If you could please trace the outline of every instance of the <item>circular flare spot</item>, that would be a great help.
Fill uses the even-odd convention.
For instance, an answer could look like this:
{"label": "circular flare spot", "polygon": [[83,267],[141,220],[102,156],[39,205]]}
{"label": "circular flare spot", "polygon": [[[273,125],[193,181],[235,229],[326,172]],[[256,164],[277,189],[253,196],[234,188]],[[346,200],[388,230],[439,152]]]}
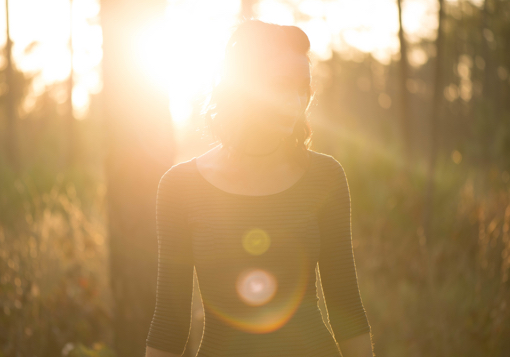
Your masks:
{"label": "circular flare spot", "polygon": [[242,301],[249,305],[254,306],[262,305],[271,300],[275,293],[277,285],[276,280],[272,274],[260,269],[255,269],[241,273],[237,281],[237,291]]}
{"label": "circular flare spot", "polygon": [[262,254],[267,251],[270,245],[270,238],[268,234],[264,230],[260,229],[252,229],[245,234],[242,241],[243,247],[247,252],[253,255],[258,255]]}
{"label": "circular flare spot", "polygon": [[[292,274],[280,273],[272,270],[270,276],[274,276],[274,282],[276,287],[274,296],[260,306],[250,306],[242,296],[241,292],[242,282],[246,273],[252,272],[256,269],[269,270],[259,266],[246,266],[240,271],[228,270],[233,268],[228,260],[219,262],[223,268],[232,273],[227,280],[220,280],[226,275],[221,275],[218,283],[227,286],[231,286],[236,301],[226,303],[222,296],[213,295],[207,292],[211,286],[201,285],[205,319],[212,315],[235,329],[254,334],[265,334],[273,332],[283,327],[292,317],[299,307],[305,294],[310,278],[315,279],[315,274],[310,261],[307,252],[299,240],[289,240],[289,245],[285,247],[282,257],[288,267],[287,272],[292,271]],[[211,273],[205,270],[197,273],[207,282],[207,278],[215,279],[215,272]],[[257,283],[253,287],[260,292],[264,289],[257,289]],[[283,280],[285,284],[285,289],[281,289]]]}

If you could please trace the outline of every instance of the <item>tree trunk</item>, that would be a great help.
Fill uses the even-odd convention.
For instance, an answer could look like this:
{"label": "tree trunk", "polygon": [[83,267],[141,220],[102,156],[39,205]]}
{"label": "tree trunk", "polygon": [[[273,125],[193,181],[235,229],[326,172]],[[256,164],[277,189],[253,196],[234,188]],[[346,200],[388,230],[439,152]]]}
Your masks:
{"label": "tree trunk", "polygon": [[[428,326],[428,330],[431,331],[432,336],[444,335],[448,333],[444,331],[440,331],[436,332],[437,329],[441,330],[445,325],[442,320],[444,316],[439,305],[434,303],[437,296],[435,278],[436,273],[433,258],[433,239],[432,224],[434,208],[435,174],[436,164],[439,148],[439,129],[438,125],[443,101],[443,93],[442,68],[444,53],[444,35],[443,31],[444,19],[444,0],[439,0],[438,25],[436,44],[436,54],[434,74],[434,88],[430,121],[430,129],[429,136],[430,144],[428,162],[426,190],[424,200],[424,207],[422,221],[423,233],[424,241],[420,243],[424,252],[424,256],[427,268],[428,299],[433,303],[428,305],[429,310],[428,314],[436,324]],[[444,339],[438,343],[443,348],[442,355],[447,356],[449,348],[447,343]]]}
{"label": "tree trunk", "polygon": [[443,34],[444,8],[443,0],[439,0],[439,19],[438,32],[436,42],[436,54],[434,80],[434,90],[430,123],[430,145],[429,160],[427,176],[427,184],[425,200],[425,206],[423,220],[423,226],[426,238],[430,238],[430,229],[432,217],[433,207],[434,181],[435,169],[439,143],[438,136],[439,134],[438,125],[442,101],[443,99],[441,66],[443,59],[443,48],[444,34]]}
{"label": "tree trunk", "polygon": [[74,84],[73,79],[74,74],[73,71],[73,40],[72,42],[73,33],[72,29],[73,23],[72,11],[73,5],[73,0],[70,0],[69,3],[70,8],[69,11],[69,24],[70,28],[69,35],[70,67],[70,71],[67,83],[68,98],[67,99],[67,116],[66,121],[67,127],[66,147],[67,145],[66,152],[65,165],[69,167],[75,164],[76,154],[76,149],[78,146],[76,142],[76,126],[75,119],[73,114],[73,110],[72,93]]}
{"label": "tree trunk", "polygon": [[487,172],[492,165],[494,160],[493,154],[494,152],[494,133],[499,127],[498,122],[500,117],[499,110],[502,106],[499,101],[500,89],[498,86],[497,74],[495,72],[497,65],[491,49],[493,40],[489,42],[489,38],[494,36],[490,29],[490,25],[489,21],[491,15],[489,0],[485,0],[481,13],[482,52],[482,54],[485,64],[483,87],[483,100],[482,102],[485,106],[482,119],[484,124],[483,145],[482,159],[480,164]]}
{"label": "tree trunk", "polygon": [[134,46],[143,26],[150,25],[159,16],[163,16],[166,4],[164,0],[135,1],[131,0],[103,0],[101,6],[101,17],[103,33],[103,102],[105,118],[106,150],[105,164],[107,188],[111,285],[115,307],[114,334],[117,355],[125,357],[134,356],[139,357],[145,355],[145,343],[155,306],[157,267],[157,242],[155,213],[157,187],[161,176],[172,166],[174,151],[174,140],[168,105],[168,93],[153,84],[140,66],[140,50]]}
{"label": "tree trunk", "polygon": [[399,26],[400,58],[400,87],[401,97],[400,110],[401,126],[400,124],[403,146],[403,153],[405,158],[405,162],[408,168],[411,163],[412,152],[411,143],[411,129],[410,127],[411,117],[409,101],[409,94],[406,83],[409,76],[409,71],[407,51],[407,45],[405,39],[402,21],[402,5],[401,7],[402,0],[397,0],[398,10]]}
{"label": "tree trunk", "polygon": [[241,19],[247,19],[247,20],[254,16],[253,10],[253,6],[259,1],[257,0],[242,0],[241,3],[241,8],[240,15]]}
{"label": "tree trunk", "polygon": [[15,96],[16,94],[16,81],[14,77],[14,70],[12,60],[12,43],[10,35],[9,16],[9,1],[6,0],[5,4],[6,8],[6,60],[7,62],[5,72],[6,70],[6,82],[8,86],[6,97],[6,121],[5,148],[8,160],[12,168],[17,173],[20,169],[17,126],[17,112]]}

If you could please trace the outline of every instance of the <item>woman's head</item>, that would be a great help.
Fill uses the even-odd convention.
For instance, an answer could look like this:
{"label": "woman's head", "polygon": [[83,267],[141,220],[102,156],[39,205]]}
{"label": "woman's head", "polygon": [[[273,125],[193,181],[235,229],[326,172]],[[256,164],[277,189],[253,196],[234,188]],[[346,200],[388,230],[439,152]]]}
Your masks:
{"label": "woman's head", "polygon": [[266,135],[273,137],[281,137],[290,152],[298,156],[309,148],[311,131],[307,118],[307,112],[312,96],[310,84],[310,64],[309,55],[310,43],[306,34],[296,26],[283,26],[267,23],[257,20],[247,20],[238,26],[231,36],[226,48],[222,72],[220,81],[213,90],[210,101],[205,113],[206,121],[213,135],[234,152],[242,152],[247,138],[253,139]]}

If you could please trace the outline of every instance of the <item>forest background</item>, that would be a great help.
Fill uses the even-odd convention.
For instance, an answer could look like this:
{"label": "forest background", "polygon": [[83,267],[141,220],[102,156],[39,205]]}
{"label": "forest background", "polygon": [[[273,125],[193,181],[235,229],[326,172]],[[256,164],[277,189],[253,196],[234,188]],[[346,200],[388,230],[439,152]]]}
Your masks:
{"label": "forest background", "polygon": [[[346,170],[352,199],[353,241],[361,295],[372,330],[376,356],[400,357],[510,356],[510,339],[510,1],[500,0],[434,0],[360,1],[357,10],[330,6],[355,2],[323,0],[248,0],[216,2],[233,20],[254,17],[283,24],[302,24],[312,40],[315,96],[310,119],[314,133],[312,149],[334,156]],[[21,6],[22,1],[5,3],[6,34],[0,67],[0,356],[142,356],[155,302],[157,251],[155,224],[155,197],[160,176],[174,164],[199,155],[212,147],[200,114],[207,90],[183,97],[195,85],[188,73],[204,78],[197,58],[206,57],[210,48],[198,46],[194,36],[203,37],[213,28],[195,25],[195,35],[177,34],[187,48],[199,48],[194,52],[183,52],[165,41],[165,32],[147,32],[147,26],[166,13],[172,31],[173,6],[182,5],[189,17],[198,16],[198,8],[186,8],[183,1],[76,0],[58,2],[68,7],[68,26],[54,31],[68,37],[63,47],[44,56],[40,41],[18,42],[10,29],[36,27],[37,6]],[[196,293],[193,304],[193,326],[185,356],[194,356],[202,334],[203,311]],[[353,28],[327,36],[311,24],[347,22],[351,19],[363,19]],[[83,40],[75,22],[81,18],[90,25],[87,31],[100,51],[80,50],[76,44]],[[377,47],[386,40],[369,28],[383,17],[391,23],[386,49]],[[79,59],[83,55],[93,58],[88,73]],[[422,23],[412,15],[420,7],[427,9]],[[165,54],[182,59],[167,67]],[[54,21],[48,17],[38,31],[44,31]],[[58,74],[47,82],[48,67]],[[37,71],[29,65],[46,61]],[[140,62],[150,63],[143,71]]]}

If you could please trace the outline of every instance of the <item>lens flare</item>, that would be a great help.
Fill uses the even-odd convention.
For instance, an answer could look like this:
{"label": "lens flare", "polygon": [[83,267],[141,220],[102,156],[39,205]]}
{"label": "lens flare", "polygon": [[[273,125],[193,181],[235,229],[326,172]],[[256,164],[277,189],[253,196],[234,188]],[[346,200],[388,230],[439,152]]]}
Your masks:
{"label": "lens flare", "polygon": [[238,294],[242,301],[251,306],[257,306],[265,304],[273,297],[276,292],[277,286],[277,282],[274,276],[268,272],[261,269],[256,269],[252,270],[246,271],[239,275],[236,286]]}
{"label": "lens flare", "polygon": [[[313,271],[310,267],[309,258],[303,246],[297,241],[290,245],[285,256],[286,264],[285,272],[279,271],[268,272],[267,268],[254,266],[243,270],[232,280],[232,289],[239,302],[224,303],[218,300],[212,299],[206,294],[201,295],[207,320],[208,314],[212,314],[235,329],[255,334],[264,334],[273,332],[283,327],[293,316],[302,301],[309,280]],[[288,271],[294,271],[291,275],[287,274]]]}
{"label": "lens flare", "polygon": [[242,240],[243,248],[249,253],[253,255],[260,255],[267,251],[270,245],[270,238],[268,234],[264,230],[256,228],[258,229],[251,229],[243,236]]}

